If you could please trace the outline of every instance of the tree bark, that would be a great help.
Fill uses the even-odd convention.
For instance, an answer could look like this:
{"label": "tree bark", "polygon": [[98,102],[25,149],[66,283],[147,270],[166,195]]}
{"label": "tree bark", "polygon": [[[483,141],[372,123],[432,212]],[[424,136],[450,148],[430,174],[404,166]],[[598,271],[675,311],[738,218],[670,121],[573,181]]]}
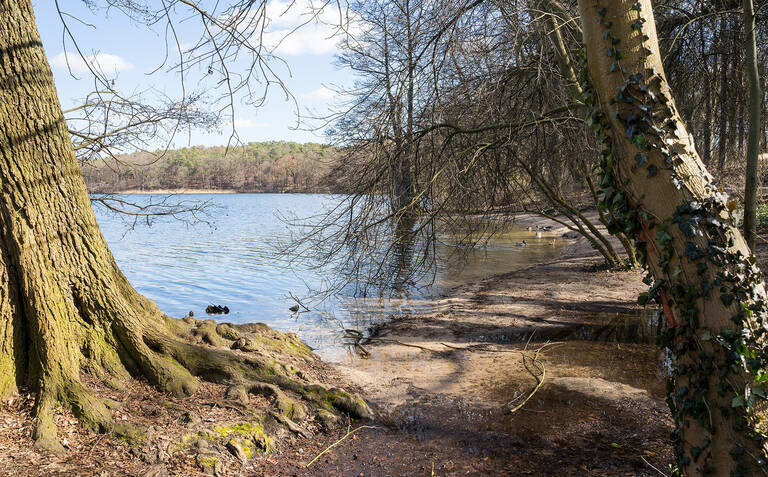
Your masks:
{"label": "tree bark", "polygon": [[0,173],[0,398],[26,385],[37,392],[34,438],[42,448],[61,452],[53,417],[58,402],[70,407],[85,425],[95,430],[131,433],[136,430],[114,424],[107,406],[83,385],[80,373],[86,373],[117,389],[132,375],[142,375],[161,390],[178,395],[188,395],[198,388],[197,374],[219,382],[267,382],[310,400],[327,393],[319,388],[294,381],[284,369],[264,359],[189,342],[183,338],[193,331],[219,344],[225,343],[212,321],[203,322],[174,320],[164,315],[153,302],[137,293],[119,270],[98,227],[67,130],[50,69],[37,31],[31,0],[0,0]]}
{"label": "tree bark", "polygon": [[594,90],[594,113],[588,122],[600,131],[606,145],[603,167],[603,194],[615,213],[625,218],[625,229],[634,236],[656,283],[642,300],[655,297],[663,304],[666,322],[663,339],[672,359],[672,389],[668,399],[676,424],[675,441],[678,466],[687,475],[743,475],[765,469],[764,436],[759,432],[760,418],[756,409],[764,403],[764,377],[766,321],[765,290],[760,272],[730,213],[732,206],[705,168],[676,109],[663,69],[650,0],[579,0],[587,52],[588,68]]}
{"label": "tree bark", "polygon": [[745,60],[746,70],[749,87],[748,105],[749,111],[749,123],[748,142],[746,158],[745,198],[744,215],[744,229],[745,239],[750,249],[755,250],[756,234],[756,222],[757,190],[759,186],[758,165],[759,146],[761,133],[761,125],[762,95],[760,83],[755,33],[755,19],[754,6],[752,0],[744,0],[744,13],[745,43],[746,47]]}

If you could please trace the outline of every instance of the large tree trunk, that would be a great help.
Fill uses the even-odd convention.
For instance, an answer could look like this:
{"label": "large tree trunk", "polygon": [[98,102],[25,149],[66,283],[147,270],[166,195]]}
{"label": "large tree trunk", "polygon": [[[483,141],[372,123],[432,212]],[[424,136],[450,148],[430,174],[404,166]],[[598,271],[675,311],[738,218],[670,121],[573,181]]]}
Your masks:
{"label": "large tree trunk", "polygon": [[592,124],[603,133],[606,147],[603,169],[603,191],[616,216],[624,217],[623,229],[636,237],[656,284],[648,294],[662,302],[666,318],[665,343],[672,357],[672,389],[668,400],[676,423],[675,441],[679,466],[686,475],[743,475],[764,466],[764,439],[757,429],[760,423],[755,408],[762,405],[765,353],[766,316],[764,287],[759,270],[729,211],[732,206],[705,168],[676,109],[663,70],[650,0],[580,0],[589,71],[594,89]]}
{"label": "large tree trunk", "polygon": [[294,382],[276,363],[237,352],[191,343],[182,338],[193,330],[213,344],[230,344],[218,334],[214,322],[179,321],[164,316],[154,303],[137,293],[118,269],[97,224],[65,124],[50,69],[36,27],[30,0],[0,0],[0,161],[0,398],[25,385],[37,391],[35,438],[41,447],[60,451],[52,414],[58,402],[69,406],[86,425],[96,430],[130,432],[113,424],[109,409],[81,383],[81,373],[86,373],[116,388],[132,374],[141,374],[160,389],[180,396],[194,392],[198,385],[195,375],[222,382],[240,383],[266,381],[306,398],[324,393],[319,388]]}

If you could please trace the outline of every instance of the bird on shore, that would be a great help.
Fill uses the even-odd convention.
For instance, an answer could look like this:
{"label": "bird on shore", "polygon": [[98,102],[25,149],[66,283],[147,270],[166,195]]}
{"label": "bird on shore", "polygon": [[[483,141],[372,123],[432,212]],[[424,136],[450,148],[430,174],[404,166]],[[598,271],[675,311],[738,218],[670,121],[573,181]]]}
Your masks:
{"label": "bird on shore", "polygon": [[521,247],[523,247],[527,245],[526,241],[524,239],[522,242],[518,242],[517,241],[516,246]]}

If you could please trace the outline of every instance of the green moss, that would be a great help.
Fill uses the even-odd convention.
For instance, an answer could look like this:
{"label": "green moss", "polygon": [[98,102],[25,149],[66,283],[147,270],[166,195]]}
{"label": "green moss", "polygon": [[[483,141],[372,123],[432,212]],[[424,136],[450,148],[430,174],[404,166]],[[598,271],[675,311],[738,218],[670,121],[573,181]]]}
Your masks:
{"label": "green moss", "polygon": [[213,467],[216,463],[218,460],[216,457],[212,456],[198,456],[196,460],[199,466],[202,467]]}
{"label": "green moss", "polygon": [[257,348],[270,348],[285,354],[296,356],[305,356],[311,354],[311,350],[303,343],[297,339],[292,339],[291,337],[287,336],[281,339],[257,335],[255,335],[249,338]]}
{"label": "green moss", "polygon": [[223,438],[235,435],[247,437],[263,451],[267,452],[271,450],[273,446],[274,440],[267,435],[260,423],[256,422],[243,422],[228,426],[216,426],[213,430],[219,437]]}

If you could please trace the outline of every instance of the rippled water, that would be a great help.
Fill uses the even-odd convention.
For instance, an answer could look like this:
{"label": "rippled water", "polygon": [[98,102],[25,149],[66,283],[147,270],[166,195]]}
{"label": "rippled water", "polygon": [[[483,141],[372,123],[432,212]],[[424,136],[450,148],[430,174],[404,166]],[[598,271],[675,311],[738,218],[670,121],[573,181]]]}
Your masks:
{"label": "rippled water", "polygon": [[[317,214],[338,199],[330,195],[305,194],[217,194],[213,195],[186,195],[184,199],[214,202],[218,206],[211,214],[211,223],[186,224],[172,219],[158,220],[152,226],[140,225],[132,228],[125,224],[125,218],[101,209],[96,211],[101,228],[122,271],[139,291],[156,302],[165,313],[178,318],[193,310],[197,318],[205,317],[205,307],[210,304],[227,305],[232,312],[213,318],[234,322],[263,322],[282,330],[296,331],[311,346],[328,358],[341,351],[340,324],[361,329],[391,313],[410,312],[428,306],[428,298],[443,293],[451,287],[489,276],[514,270],[556,256],[560,246],[549,246],[550,237],[536,238],[534,233],[518,230],[496,236],[483,248],[473,249],[463,261],[451,252],[451,246],[442,245],[438,252],[440,259],[434,286],[413,291],[408,300],[358,299],[348,296],[334,296],[312,307],[314,312],[293,316],[288,308],[296,303],[289,296],[289,291],[301,297],[311,288],[319,288],[330,272],[306,263],[304,269],[291,269],[285,260],[275,256],[274,244],[290,239],[291,229],[277,217],[295,214],[299,218]],[[132,195],[128,200],[145,201],[148,196]],[[514,244],[524,238],[528,247],[518,247]]]}

